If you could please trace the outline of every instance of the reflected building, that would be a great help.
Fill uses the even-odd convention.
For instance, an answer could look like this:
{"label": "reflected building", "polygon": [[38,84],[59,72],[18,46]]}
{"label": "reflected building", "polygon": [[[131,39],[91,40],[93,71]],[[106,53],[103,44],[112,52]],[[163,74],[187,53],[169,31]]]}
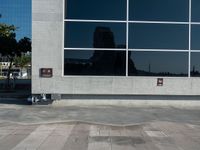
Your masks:
{"label": "reflected building", "polygon": [[[125,75],[125,54],[124,52],[109,50],[103,50],[105,51],[99,50],[95,50],[93,55],[90,59],[90,60],[92,63],[92,67],[91,69],[93,73],[91,74],[100,74],[104,71],[104,75]],[[94,49],[97,48],[103,48],[112,49],[116,47],[115,44],[114,35],[110,28],[108,27],[96,27],[95,32],[94,30],[93,43]]]}

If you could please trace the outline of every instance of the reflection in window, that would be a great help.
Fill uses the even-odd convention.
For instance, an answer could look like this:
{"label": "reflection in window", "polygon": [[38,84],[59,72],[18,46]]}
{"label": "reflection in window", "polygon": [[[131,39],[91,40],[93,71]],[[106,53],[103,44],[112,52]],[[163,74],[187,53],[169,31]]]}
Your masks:
{"label": "reflection in window", "polygon": [[122,23],[89,23],[83,22],[85,23],[75,22],[66,22],[65,25],[65,47],[76,48],[94,48],[92,47],[99,48],[125,48],[126,34],[126,25]]}
{"label": "reflection in window", "polygon": [[114,75],[117,76],[124,76],[126,71],[126,52],[124,51],[108,51],[110,50],[102,51],[91,51],[87,50],[83,51],[79,50],[65,50],[64,59],[64,75],[89,75],[108,76]]}
{"label": "reflection in window", "polygon": [[187,76],[188,72],[188,53],[172,52],[135,52],[137,51],[133,52],[133,51],[129,53],[130,57],[129,62],[131,59],[131,63],[134,63],[135,67],[129,66],[129,76]]}
{"label": "reflection in window", "polygon": [[[189,4],[188,0],[131,0],[129,1],[130,5],[129,7],[130,11],[130,20],[134,20],[151,21],[176,21],[185,22],[189,20],[188,17]],[[197,0],[195,1],[200,1],[198,0]]]}
{"label": "reflection in window", "polygon": [[191,33],[192,31],[191,36],[191,49],[194,50],[200,50],[200,25],[192,25]]}
{"label": "reflection in window", "polygon": [[198,52],[193,52],[195,53],[191,53],[191,76],[196,77],[194,76],[199,77],[200,77],[200,53]]}
{"label": "reflection in window", "polygon": [[91,19],[110,20],[126,20],[126,0],[65,0],[65,10],[66,10],[65,14],[65,18],[72,19]]}
{"label": "reflection in window", "polygon": [[198,0],[192,0],[192,21],[195,22],[200,22],[200,1]]}
{"label": "reflection in window", "polygon": [[129,48],[140,49],[182,49],[187,50],[188,48],[188,25],[160,24],[135,24],[131,23],[129,27]]}

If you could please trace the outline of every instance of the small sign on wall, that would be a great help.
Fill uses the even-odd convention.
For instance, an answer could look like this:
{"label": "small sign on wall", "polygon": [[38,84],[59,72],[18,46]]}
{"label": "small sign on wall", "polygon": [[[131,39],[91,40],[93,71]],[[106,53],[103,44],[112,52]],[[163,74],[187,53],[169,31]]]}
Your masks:
{"label": "small sign on wall", "polygon": [[163,86],[163,78],[157,78],[157,86]]}
{"label": "small sign on wall", "polygon": [[40,77],[46,78],[50,78],[53,77],[53,69],[51,68],[41,68],[40,71]]}

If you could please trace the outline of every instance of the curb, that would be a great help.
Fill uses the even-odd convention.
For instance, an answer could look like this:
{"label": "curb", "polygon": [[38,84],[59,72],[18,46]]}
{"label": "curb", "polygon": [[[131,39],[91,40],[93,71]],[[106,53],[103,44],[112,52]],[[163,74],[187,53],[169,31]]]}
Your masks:
{"label": "curb", "polygon": [[84,100],[74,100],[76,99],[70,100],[63,99],[61,100],[55,100],[52,105],[56,107],[69,106],[107,106],[116,106],[135,107],[166,107],[183,108],[195,108],[200,109],[200,100]]}

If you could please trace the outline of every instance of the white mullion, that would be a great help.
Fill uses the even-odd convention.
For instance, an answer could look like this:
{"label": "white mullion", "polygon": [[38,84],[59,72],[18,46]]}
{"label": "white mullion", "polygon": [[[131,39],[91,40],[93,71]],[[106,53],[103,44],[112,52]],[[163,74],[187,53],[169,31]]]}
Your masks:
{"label": "white mullion", "polygon": [[129,55],[128,57],[129,47],[129,0],[127,0],[127,9],[125,10],[127,10],[126,25],[126,77],[128,77],[128,66],[129,68],[128,63],[128,59]]}
{"label": "white mullion", "polygon": [[186,22],[178,22],[164,21],[129,21],[129,23],[137,23],[150,24],[181,24],[186,25],[190,23]]}
{"label": "white mullion", "polygon": [[62,7],[63,11],[63,31],[62,35],[63,33],[62,37],[63,35],[62,44],[62,55],[61,53],[62,57],[61,55],[62,59],[62,70],[61,73],[62,71],[62,76],[64,76],[64,54],[65,50],[64,49],[65,45],[64,47],[65,35],[65,10],[66,12],[65,7],[65,2],[67,1],[63,0],[63,9]]}
{"label": "white mullion", "polygon": [[70,22],[88,22],[101,23],[126,23],[126,21],[118,20],[93,20],[79,19],[65,19],[65,21]]}
{"label": "white mullion", "polygon": [[189,0],[189,51],[188,55],[189,53],[188,58],[188,76],[190,79],[191,75],[190,76],[191,69],[191,14],[192,16],[191,12],[192,14],[191,8],[192,10],[191,5],[192,4],[191,0]]}
{"label": "white mullion", "polygon": [[191,25],[200,25],[200,22],[191,22]]}
{"label": "white mullion", "polygon": [[192,51],[189,51],[193,53],[198,52],[199,54],[200,50],[190,50]]}
{"label": "white mullion", "polygon": [[[96,20],[80,19],[64,19],[64,21],[71,22],[90,22],[103,23],[101,22],[106,23],[127,23],[125,22],[132,23],[136,23],[151,24],[181,24],[186,25],[190,23],[188,22],[179,22],[163,21],[130,21],[129,22],[128,17],[126,21],[120,20]],[[200,24],[200,22],[194,22],[191,24]],[[128,13],[127,15],[129,15]]]}

